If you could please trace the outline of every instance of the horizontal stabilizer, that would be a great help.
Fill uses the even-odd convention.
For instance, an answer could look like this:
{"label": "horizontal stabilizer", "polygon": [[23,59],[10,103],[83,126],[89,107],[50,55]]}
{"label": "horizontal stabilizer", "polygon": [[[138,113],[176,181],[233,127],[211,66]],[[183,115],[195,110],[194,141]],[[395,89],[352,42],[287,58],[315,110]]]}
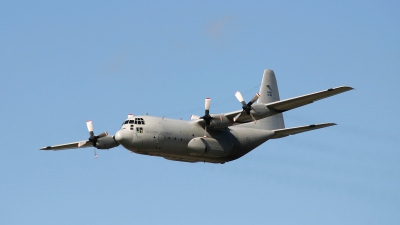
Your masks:
{"label": "horizontal stabilizer", "polygon": [[333,123],[324,123],[322,124],[317,124],[305,126],[289,128],[273,130],[274,133],[275,131],[275,135],[270,139],[275,139],[284,137],[304,132],[313,130],[327,127],[332,126],[337,124]]}
{"label": "horizontal stabilizer", "polygon": [[49,146],[41,148],[39,149],[42,150],[54,150],[54,151],[58,150],[62,150],[78,148],[93,147],[93,145],[90,141],[84,140],[84,141],[68,143],[59,145]]}

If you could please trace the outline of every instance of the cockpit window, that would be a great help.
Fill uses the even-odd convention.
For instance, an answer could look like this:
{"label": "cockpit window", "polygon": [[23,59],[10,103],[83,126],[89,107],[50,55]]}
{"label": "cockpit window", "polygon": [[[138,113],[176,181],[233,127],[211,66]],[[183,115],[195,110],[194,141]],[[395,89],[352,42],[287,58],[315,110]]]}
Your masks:
{"label": "cockpit window", "polygon": [[130,121],[129,119],[124,121],[122,125],[127,124],[137,124],[144,125],[145,123],[144,119],[142,118],[134,118],[133,120],[133,117]]}
{"label": "cockpit window", "polygon": [[144,125],[145,123],[143,118],[135,118],[135,124],[140,124]]}

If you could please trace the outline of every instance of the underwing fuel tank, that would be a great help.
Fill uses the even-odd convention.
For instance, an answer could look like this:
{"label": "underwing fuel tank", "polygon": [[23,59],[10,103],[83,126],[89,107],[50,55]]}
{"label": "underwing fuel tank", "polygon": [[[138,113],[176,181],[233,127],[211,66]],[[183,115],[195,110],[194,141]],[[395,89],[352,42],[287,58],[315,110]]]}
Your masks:
{"label": "underwing fuel tank", "polygon": [[207,137],[206,138],[200,137],[196,137],[191,140],[188,144],[188,146],[189,154],[199,156],[199,155],[203,156],[218,157],[229,155],[230,151],[232,147],[230,143],[223,140],[217,140],[213,138]]}

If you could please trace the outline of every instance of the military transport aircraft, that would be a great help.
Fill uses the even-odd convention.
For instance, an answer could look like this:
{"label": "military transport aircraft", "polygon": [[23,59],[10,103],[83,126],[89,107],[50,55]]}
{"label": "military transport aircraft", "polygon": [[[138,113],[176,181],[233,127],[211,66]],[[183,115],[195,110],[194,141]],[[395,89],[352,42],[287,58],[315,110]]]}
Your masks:
{"label": "military transport aircraft", "polygon": [[273,70],[266,69],[263,75],[260,90],[247,104],[239,91],[235,95],[242,105],[243,109],[223,114],[209,114],[211,99],[205,98],[205,114],[201,116],[192,116],[190,121],[164,118],[145,115],[141,116],[134,116],[130,114],[113,137],[106,132],[94,136],[92,121],[87,121],[87,126],[90,136],[87,140],[45,147],[40,150],[59,150],[90,147],[97,149],[110,149],[120,145],[132,152],[140,154],[163,157],[170,160],[189,162],[223,163],[238,159],[268,140],[280,138],[299,133],[335,125],[335,123],[325,123],[289,128],[285,128],[284,121],[282,113],[289,110],[309,104],[315,101],[354,89],[352,87],[342,86],[280,101],[276,79]]}

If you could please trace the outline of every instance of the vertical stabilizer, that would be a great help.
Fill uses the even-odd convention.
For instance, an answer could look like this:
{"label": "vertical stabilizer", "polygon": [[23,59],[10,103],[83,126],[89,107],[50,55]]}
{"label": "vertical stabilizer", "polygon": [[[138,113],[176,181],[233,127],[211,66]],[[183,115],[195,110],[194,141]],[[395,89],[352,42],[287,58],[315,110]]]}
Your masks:
{"label": "vertical stabilizer", "polygon": [[[260,98],[258,99],[258,103],[268,103],[278,101],[280,100],[278,88],[276,78],[273,70],[267,69],[265,69],[264,72],[261,84],[260,91]],[[259,120],[255,126],[256,128],[268,130],[273,130],[285,128],[284,123],[283,115],[281,114],[282,113]]]}

